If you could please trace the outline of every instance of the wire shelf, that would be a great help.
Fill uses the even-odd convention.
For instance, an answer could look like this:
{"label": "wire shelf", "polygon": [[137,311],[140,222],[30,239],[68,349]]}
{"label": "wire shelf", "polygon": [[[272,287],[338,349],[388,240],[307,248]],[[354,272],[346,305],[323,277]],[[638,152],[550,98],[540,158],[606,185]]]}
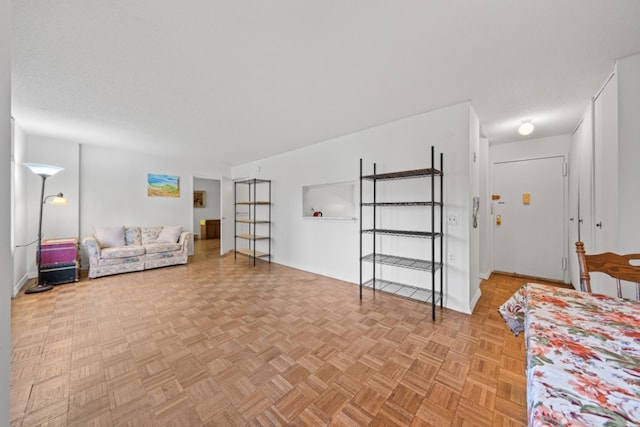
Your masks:
{"label": "wire shelf", "polygon": [[427,303],[431,302],[435,295],[435,304],[439,303],[442,297],[440,293],[436,292],[434,294],[431,290],[402,283],[379,279],[371,279],[364,283],[363,286],[372,289],[375,282],[375,290]]}
{"label": "wire shelf", "polygon": [[362,233],[369,234],[378,234],[383,235],[398,236],[418,238],[426,238],[430,239],[441,236],[442,233],[437,232],[419,231],[402,230],[384,229],[367,229],[362,231]]}
{"label": "wire shelf", "polygon": [[397,206],[443,206],[443,203],[439,202],[423,201],[415,201],[411,202],[370,202],[362,203],[362,206],[380,207]]}
{"label": "wire shelf", "polygon": [[434,271],[434,266],[436,271],[441,268],[442,264],[440,263],[433,263],[430,261],[419,259],[382,254],[375,254],[375,262],[374,259],[374,254],[369,254],[362,257],[362,261],[371,262],[410,269],[424,271]]}
{"label": "wire shelf", "polygon": [[397,179],[418,178],[434,176],[437,176],[442,174],[440,170],[432,168],[425,168],[423,169],[419,169],[403,171],[387,173],[378,174],[374,174],[362,176],[362,179],[371,180],[393,180]]}

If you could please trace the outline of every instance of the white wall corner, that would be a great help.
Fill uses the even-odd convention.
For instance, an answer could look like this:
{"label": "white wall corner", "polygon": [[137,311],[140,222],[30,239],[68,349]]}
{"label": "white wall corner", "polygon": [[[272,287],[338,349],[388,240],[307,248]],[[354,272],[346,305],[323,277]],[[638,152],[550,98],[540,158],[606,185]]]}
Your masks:
{"label": "white wall corner", "polygon": [[[5,426],[10,425],[10,396],[11,324],[11,297],[13,282],[13,252],[12,207],[12,203],[1,203],[0,209],[0,266],[2,273],[0,277],[0,420],[0,425]],[[11,1],[0,1],[0,161],[3,165],[0,169],[0,192],[6,197],[11,197],[12,193],[11,158],[11,57]]]}
{"label": "white wall corner", "polygon": [[12,297],[16,297],[21,290],[30,278],[29,275],[26,274],[20,278],[14,286],[13,289]]}
{"label": "white wall corner", "polygon": [[475,294],[471,300],[470,305],[470,312],[469,314],[473,313],[474,309],[482,294],[480,289],[478,288]]}

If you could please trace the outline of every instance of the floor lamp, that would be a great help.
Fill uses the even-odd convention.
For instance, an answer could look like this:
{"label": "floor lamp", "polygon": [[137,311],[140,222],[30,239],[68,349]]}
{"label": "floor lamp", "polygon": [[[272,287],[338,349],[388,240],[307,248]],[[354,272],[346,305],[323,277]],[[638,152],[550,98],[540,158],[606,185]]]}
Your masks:
{"label": "floor lamp", "polygon": [[39,222],[37,240],[37,281],[36,285],[25,290],[26,294],[36,293],[50,290],[54,287],[51,285],[42,284],[41,271],[41,255],[42,233],[43,207],[49,197],[56,197],[51,203],[54,204],[64,204],[68,203],[64,199],[62,193],[55,195],[45,197],[44,192],[46,179],[65,169],[59,167],[50,165],[31,163],[25,163],[24,165],[34,173],[42,178],[39,217]]}

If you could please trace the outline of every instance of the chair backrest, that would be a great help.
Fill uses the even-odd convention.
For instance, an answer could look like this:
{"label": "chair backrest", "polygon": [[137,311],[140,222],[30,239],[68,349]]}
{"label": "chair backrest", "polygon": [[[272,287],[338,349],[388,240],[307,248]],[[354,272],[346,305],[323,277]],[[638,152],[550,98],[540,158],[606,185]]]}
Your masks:
{"label": "chair backrest", "polygon": [[[585,253],[583,242],[577,241],[576,248],[580,272],[580,282],[581,290],[587,292],[591,293],[590,272],[602,272],[616,279],[617,289],[617,296],[622,298],[621,291],[621,280],[636,283],[636,299],[640,301],[640,254],[635,254],[621,255],[609,252],[599,254],[589,255]],[[634,259],[637,265],[630,264]]]}

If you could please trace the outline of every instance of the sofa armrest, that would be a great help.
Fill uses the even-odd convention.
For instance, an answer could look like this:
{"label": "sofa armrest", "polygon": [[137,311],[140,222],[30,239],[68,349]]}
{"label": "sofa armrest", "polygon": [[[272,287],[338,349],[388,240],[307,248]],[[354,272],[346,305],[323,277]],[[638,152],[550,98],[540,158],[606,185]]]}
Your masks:
{"label": "sofa armrest", "polygon": [[83,238],[82,241],[82,245],[85,249],[89,258],[90,266],[97,266],[100,255],[101,249],[99,244],[97,240],[94,235],[90,235]]}
{"label": "sofa armrest", "polygon": [[192,233],[187,231],[183,231],[180,236],[180,237],[177,243],[181,245],[182,254],[186,256],[188,255],[188,251]]}

